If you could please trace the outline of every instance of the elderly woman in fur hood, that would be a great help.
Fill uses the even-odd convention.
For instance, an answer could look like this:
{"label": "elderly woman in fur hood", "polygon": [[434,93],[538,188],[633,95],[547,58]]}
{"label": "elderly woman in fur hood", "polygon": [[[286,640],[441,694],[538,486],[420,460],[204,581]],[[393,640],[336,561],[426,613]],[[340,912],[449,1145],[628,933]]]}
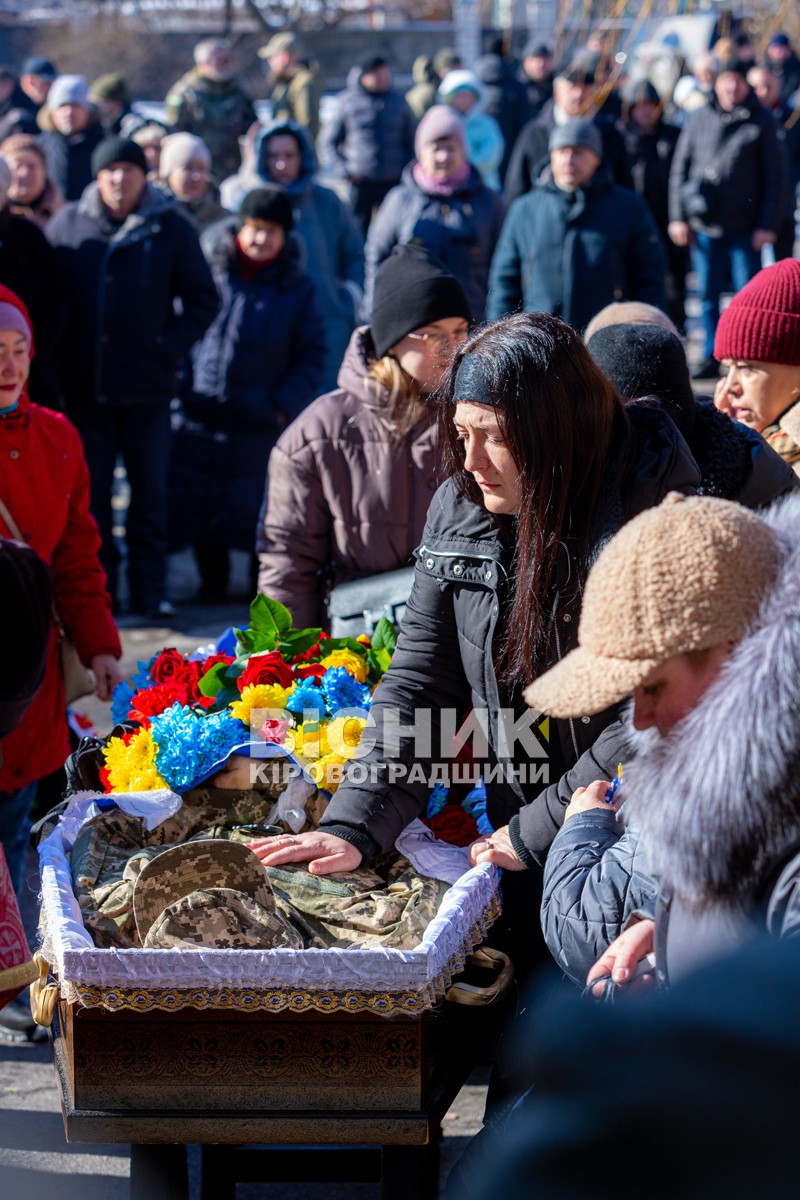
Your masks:
{"label": "elderly woman in fur hood", "polygon": [[[577,649],[526,691],[527,703],[558,717],[593,713],[632,694],[631,758],[625,764],[623,786],[615,796],[608,793],[616,764],[607,763],[608,778],[576,790],[546,863],[542,917],[545,936],[554,957],[575,982],[583,982],[590,964],[589,982],[610,973],[616,983],[628,982],[640,958],[653,949],[653,910],[656,899],[656,965],[660,978],[679,975],[699,961],[716,956],[757,926],[762,903],[767,903],[769,928],[781,934],[800,920],[800,799],[794,782],[800,746],[794,727],[797,698],[786,694],[796,687],[800,613],[800,573],[795,549],[800,500],[788,498],[762,518],[731,502],[707,497],[684,498],[673,495],[626,526],[602,552],[587,581]],[[792,851],[778,891],[771,886],[770,868]]]}

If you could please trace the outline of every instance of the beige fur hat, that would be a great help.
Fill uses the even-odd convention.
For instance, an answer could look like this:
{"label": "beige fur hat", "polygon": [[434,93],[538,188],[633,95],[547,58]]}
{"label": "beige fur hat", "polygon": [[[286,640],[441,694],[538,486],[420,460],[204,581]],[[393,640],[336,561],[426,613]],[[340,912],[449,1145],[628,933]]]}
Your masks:
{"label": "beige fur hat", "polygon": [[641,513],[622,528],[602,551],[587,578],[578,635],[578,647],[526,689],[524,697],[529,706],[559,718],[597,713],[628,696],[652,670],[673,656],[744,637],[781,568],[782,552],[776,533],[757,515],[736,503],[711,497],[689,497],[671,492],[659,506]]}

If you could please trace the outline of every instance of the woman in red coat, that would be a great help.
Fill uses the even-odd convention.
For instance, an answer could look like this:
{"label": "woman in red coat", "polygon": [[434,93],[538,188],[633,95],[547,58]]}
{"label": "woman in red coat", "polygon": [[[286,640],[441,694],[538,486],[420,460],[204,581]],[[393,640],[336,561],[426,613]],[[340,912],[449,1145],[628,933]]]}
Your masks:
{"label": "woman in red coat", "polygon": [[[30,402],[26,385],[34,349],[32,326],[25,306],[13,292],[0,285],[0,498],[13,521],[13,529],[0,510],[0,535],[14,538],[18,532],[51,568],[55,606],[84,664],[94,670],[97,696],[107,701],[121,676],[118,664],[121,648],[105,585],[105,574],[98,561],[99,533],[89,510],[89,479],[80,437],[74,426],[62,415]],[[0,745],[0,836],[15,889],[19,895],[37,781],[61,767],[70,751],[58,636],[53,623],[45,679],[20,724]]]}

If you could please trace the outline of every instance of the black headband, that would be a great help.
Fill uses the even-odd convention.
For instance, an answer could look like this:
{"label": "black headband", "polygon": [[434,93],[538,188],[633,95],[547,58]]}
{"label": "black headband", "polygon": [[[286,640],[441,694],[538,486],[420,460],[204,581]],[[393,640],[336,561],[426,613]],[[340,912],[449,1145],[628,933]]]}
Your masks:
{"label": "black headband", "polygon": [[492,396],[489,390],[481,362],[476,355],[466,354],[462,360],[457,371],[455,381],[453,393],[453,402],[479,403],[495,407],[499,404],[499,399]]}

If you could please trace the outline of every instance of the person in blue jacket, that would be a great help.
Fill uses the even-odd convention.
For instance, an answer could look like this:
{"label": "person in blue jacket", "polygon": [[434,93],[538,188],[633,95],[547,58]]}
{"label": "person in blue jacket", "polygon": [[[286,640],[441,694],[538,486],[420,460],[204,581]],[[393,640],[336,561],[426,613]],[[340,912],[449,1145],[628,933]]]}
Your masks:
{"label": "person in blue jacket", "polygon": [[253,553],[256,526],[270,452],[281,430],[316,396],[322,381],[326,352],[324,328],[312,278],[301,268],[299,245],[291,235],[293,220],[291,202],[278,186],[255,189],[244,198],[238,217],[216,223],[201,240],[220,295],[220,311],[193,353],[193,389],[183,402],[182,423],[177,433],[172,478],[172,546],[192,545],[202,578],[201,598],[219,601],[227,590],[230,548],[252,553],[252,579],[255,592],[256,559]]}
{"label": "person in blue jacket", "polygon": [[387,195],[370,227],[366,249],[366,279],[364,317],[369,320],[376,273],[396,245],[411,243],[424,246],[464,285],[475,318],[481,319],[486,307],[489,267],[505,214],[505,206],[500,195],[484,184],[478,169],[468,161],[464,125],[457,112],[446,105],[436,105],[427,112],[418,126],[415,141],[416,158],[405,167],[400,184]]}
{"label": "person in blue jacket", "polygon": [[628,189],[615,184],[605,166],[600,132],[593,122],[579,118],[556,127],[549,138],[550,160],[542,160],[534,189],[512,202],[491,263],[487,316],[491,321],[518,309],[552,313],[577,329],[583,329],[595,314],[612,301],[641,301],[665,309],[665,253],[655,222],[644,200]]}

